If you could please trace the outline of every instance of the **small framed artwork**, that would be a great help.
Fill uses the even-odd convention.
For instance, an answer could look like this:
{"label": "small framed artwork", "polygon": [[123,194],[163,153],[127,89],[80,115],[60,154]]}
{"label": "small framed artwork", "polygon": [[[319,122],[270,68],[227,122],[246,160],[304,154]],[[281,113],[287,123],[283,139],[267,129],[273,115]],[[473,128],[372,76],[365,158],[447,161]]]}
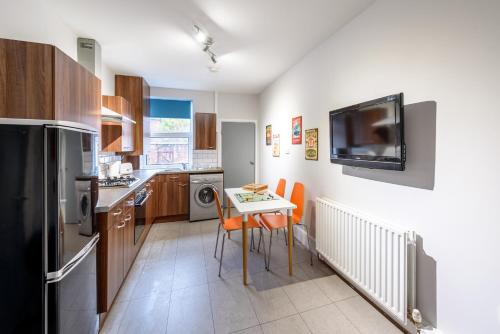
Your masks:
{"label": "small framed artwork", "polygon": [[314,128],[316,129],[309,129],[305,130],[305,159],[308,160],[318,160],[318,128]]}
{"label": "small framed artwork", "polygon": [[278,134],[273,134],[272,139],[272,151],[273,157],[279,157],[280,155],[280,135]]}
{"label": "small framed artwork", "polygon": [[269,146],[272,144],[272,125],[267,125],[266,128],[266,145]]}
{"label": "small framed artwork", "polygon": [[292,118],[292,144],[302,144],[302,116],[297,116],[299,117]]}

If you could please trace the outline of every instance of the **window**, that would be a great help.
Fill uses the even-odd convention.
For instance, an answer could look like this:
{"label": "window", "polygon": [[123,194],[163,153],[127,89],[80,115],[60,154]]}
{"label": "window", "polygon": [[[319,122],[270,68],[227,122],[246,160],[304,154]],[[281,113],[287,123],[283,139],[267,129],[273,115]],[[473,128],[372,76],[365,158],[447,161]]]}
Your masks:
{"label": "window", "polygon": [[147,149],[145,162],[147,166],[154,167],[186,163],[190,162],[190,149],[192,142],[191,101],[166,100],[156,99],[151,99],[150,136],[144,140]]}

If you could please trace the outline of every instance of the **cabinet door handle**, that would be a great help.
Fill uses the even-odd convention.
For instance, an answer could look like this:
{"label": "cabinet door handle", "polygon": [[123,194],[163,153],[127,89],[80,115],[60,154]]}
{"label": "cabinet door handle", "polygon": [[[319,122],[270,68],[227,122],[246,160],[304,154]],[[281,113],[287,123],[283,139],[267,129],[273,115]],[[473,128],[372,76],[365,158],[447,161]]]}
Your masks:
{"label": "cabinet door handle", "polygon": [[118,216],[122,214],[122,209],[120,209],[122,208],[118,209],[118,211],[113,213],[112,215],[114,216]]}
{"label": "cabinet door handle", "polygon": [[125,221],[122,221],[122,224],[117,226],[116,228],[119,229],[121,229],[125,227],[126,225]]}
{"label": "cabinet door handle", "polygon": [[183,183],[185,184],[179,184],[180,187],[184,187],[187,186],[187,183]]}
{"label": "cabinet door handle", "polygon": [[126,222],[130,221],[132,217],[131,214],[129,214],[124,218],[124,222]]}
{"label": "cabinet door handle", "polygon": [[170,180],[178,180],[179,179],[178,175],[177,177],[169,177]]}
{"label": "cabinet door handle", "polygon": [[131,207],[135,205],[135,204],[134,200],[130,200],[126,202],[127,206]]}
{"label": "cabinet door handle", "polygon": [[212,146],[209,146],[208,149],[214,149],[216,147]]}

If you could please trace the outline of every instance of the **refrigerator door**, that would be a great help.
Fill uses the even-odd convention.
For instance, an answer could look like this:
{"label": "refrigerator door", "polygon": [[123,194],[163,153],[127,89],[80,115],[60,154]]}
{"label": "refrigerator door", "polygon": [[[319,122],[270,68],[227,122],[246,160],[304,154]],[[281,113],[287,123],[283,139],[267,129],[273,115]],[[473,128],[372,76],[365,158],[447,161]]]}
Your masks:
{"label": "refrigerator door", "polygon": [[47,333],[97,333],[97,307],[95,247],[99,239],[96,226],[95,208],[98,196],[97,175],[97,134],[87,131],[54,126],[47,126],[45,130],[46,150],[45,170],[46,174],[46,212],[47,216],[46,233],[46,246],[47,266],[46,270],[47,296]]}
{"label": "refrigerator door", "polygon": [[0,267],[2,271],[0,278],[1,294],[0,311],[1,333],[41,333],[44,329],[44,289],[43,240],[44,183],[43,174],[43,157],[44,147],[43,142],[44,134],[43,127],[39,126],[0,124],[0,173],[2,180],[0,195]]}

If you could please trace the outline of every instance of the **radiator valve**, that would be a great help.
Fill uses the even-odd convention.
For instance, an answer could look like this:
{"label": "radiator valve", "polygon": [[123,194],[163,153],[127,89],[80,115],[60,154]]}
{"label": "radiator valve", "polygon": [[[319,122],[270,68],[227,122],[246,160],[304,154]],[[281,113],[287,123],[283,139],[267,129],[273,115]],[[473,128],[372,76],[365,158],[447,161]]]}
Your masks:
{"label": "radiator valve", "polygon": [[417,309],[413,309],[411,316],[414,323],[416,327],[418,332],[420,332],[420,330],[422,327],[422,320],[423,322],[422,316],[419,310]]}

